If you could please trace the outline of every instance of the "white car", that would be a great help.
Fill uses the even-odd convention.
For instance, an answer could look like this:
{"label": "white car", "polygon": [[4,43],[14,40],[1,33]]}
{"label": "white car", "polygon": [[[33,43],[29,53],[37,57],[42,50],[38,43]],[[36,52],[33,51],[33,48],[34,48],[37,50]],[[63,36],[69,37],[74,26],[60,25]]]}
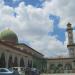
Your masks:
{"label": "white car", "polygon": [[14,72],[9,70],[10,69],[4,68],[0,68],[0,75],[14,75]]}
{"label": "white car", "polygon": [[25,75],[25,68],[23,67],[12,67],[12,70],[16,71],[17,72],[19,73],[17,74],[24,75]]}

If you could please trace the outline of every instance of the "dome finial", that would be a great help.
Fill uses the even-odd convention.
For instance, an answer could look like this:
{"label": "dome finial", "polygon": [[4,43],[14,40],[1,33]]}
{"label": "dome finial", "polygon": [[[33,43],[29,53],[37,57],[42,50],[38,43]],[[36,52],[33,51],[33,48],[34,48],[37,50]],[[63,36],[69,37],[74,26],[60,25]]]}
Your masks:
{"label": "dome finial", "polygon": [[10,30],[10,28],[8,27],[6,27],[6,30]]}

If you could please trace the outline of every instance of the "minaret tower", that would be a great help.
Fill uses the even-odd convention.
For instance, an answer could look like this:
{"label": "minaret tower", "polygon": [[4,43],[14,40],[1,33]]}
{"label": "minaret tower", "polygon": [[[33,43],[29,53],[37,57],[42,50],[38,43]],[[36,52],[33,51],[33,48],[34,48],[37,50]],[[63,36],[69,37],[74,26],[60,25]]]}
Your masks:
{"label": "minaret tower", "polygon": [[68,23],[67,26],[68,39],[68,43],[67,47],[69,51],[69,55],[71,58],[75,57],[75,52],[74,48],[73,35],[73,29],[70,23]]}
{"label": "minaret tower", "polygon": [[73,43],[73,29],[70,23],[68,23],[67,26],[68,38],[68,45],[74,44]]}

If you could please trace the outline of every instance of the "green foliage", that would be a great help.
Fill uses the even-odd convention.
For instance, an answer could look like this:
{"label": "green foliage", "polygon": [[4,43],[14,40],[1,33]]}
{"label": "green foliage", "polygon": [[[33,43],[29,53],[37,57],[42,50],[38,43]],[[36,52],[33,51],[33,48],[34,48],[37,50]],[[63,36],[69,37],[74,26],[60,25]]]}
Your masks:
{"label": "green foliage", "polygon": [[33,67],[38,69],[42,72],[46,72],[47,62],[45,60],[37,58],[33,58]]}

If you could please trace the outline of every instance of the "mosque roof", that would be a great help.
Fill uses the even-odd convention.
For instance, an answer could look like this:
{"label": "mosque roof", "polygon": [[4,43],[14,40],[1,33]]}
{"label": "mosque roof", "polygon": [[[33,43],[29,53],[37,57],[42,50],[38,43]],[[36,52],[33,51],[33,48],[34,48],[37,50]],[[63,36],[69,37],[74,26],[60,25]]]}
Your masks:
{"label": "mosque roof", "polygon": [[18,43],[18,38],[16,34],[16,32],[15,34],[12,30],[8,29],[6,29],[1,32],[0,33],[0,40],[1,40],[14,43]]}
{"label": "mosque roof", "polygon": [[22,49],[12,45],[12,44],[7,43],[1,40],[0,39],[0,44],[1,44],[9,48],[11,48],[15,51],[19,51],[20,52],[25,53],[38,58],[43,58],[44,55],[38,52],[27,46],[29,49],[30,50],[31,49],[36,52],[40,54],[42,56],[40,57],[36,54],[33,54],[31,51],[29,52],[25,49],[22,50]]}
{"label": "mosque roof", "polygon": [[[15,50],[25,53],[30,54],[30,55],[38,57],[41,56],[42,58],[43,56],[44,55],[40,53],[28,46],[26,44],[18,43],[18,38],[16,34],[11,30],[10,29],[6,29],[1,32],[0,33],[0,43],[8,47],[10,47]],[[14,45],[14,43],[15,43],[15,44]],[[22,46],[23,46],[23,47],[22,48]],[[33,54],[33,52],[34,52],[34,53]],[[38,56],[38,55],[39,55],[39,56]]]}

